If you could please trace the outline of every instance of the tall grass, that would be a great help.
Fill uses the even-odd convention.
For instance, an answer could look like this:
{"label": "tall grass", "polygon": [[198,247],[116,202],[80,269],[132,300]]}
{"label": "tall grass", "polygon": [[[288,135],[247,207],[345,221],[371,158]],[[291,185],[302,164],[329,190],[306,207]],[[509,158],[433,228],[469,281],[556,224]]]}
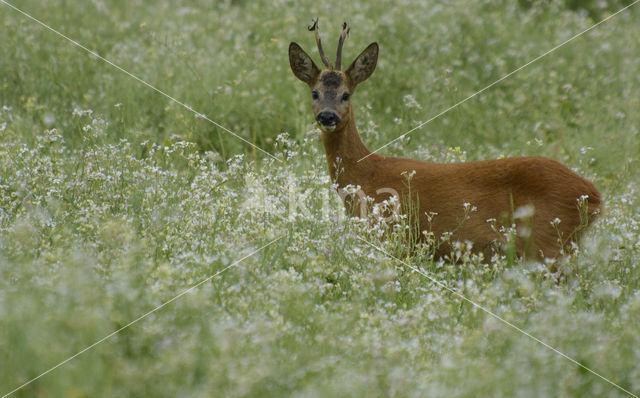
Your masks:
{"label": "tall grass", "polygon": [[606,213],[588,233],[576,253],[556,264],[561,273],[551,276],[543,265],[496,257],[487,265],[458,246],[456,262],[436,261],[425,251],[407,258],[399,220],[395,235],[381,225],[347,218],[329,180],[318,132],[312,124],[309,93],[290,73],[287,46],[293,40],[315,54],[313,36],[305,27],[317,15],[327,51],[332,53],[344,18],[353,28],[344,48],[347,63],[373,40],[382,47],[377,71],[352,97],[363,141],[373,150],[588,27],[607,9],[573,11],[562,2],[515,3],[486,1],[439,3],[401,1],[386,5],[367,2],[249,2],[35,1],[27,0],[15,5],[283,160],[278,163],[5,6],[0,5],[0,284],[0,394],[5,394],[275,238],[283,239],[16,392],[13,396],[515,396],[629,396],[621,390],[505,325],[360,240],[392,233],[381,245],[392,253],[635,394],[640,393],[640,214],[639,141],[640,41],[639,10],[630,9],[388,147],[383,153],[438,162],[454,162],[526,154],[553,157],[595,182],[606,199]]}

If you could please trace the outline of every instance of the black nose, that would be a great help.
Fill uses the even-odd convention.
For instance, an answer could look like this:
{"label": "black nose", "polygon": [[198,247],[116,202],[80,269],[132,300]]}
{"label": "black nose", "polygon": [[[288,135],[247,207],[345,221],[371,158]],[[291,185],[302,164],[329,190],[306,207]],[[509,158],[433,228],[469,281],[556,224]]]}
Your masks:
{"label": "black nose", "polygon": [[338,116],[335,112],[327,111],[323,111],[318,114],[316,118],[318,122],[322,125],[336,125],[340,122],[340,118]]}

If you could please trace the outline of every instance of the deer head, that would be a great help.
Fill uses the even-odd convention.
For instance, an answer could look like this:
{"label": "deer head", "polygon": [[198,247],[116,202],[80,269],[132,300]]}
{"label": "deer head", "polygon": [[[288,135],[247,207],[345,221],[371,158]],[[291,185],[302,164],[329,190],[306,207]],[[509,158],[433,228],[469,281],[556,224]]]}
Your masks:
{"label": "deer head", "polygon": [[376,42],[370,44],[353,62],[345,71],[341,71],[341,57],[343,43],[349,31],[348,25],[345,21],[340,37],[337,52],[335,69],[324,54],[318,30],[318,23],[317,18],[309,30],[314,31],[320,56],[327,69],[320,70],[309,56],[297,43],[293,42],[289,45],[289,55],[290,65],[295,76],[310,87],[312,96],[312,105],[315,119],[324,132],[340,131],[352,118],[352,108],[350,99],[357,85],[367,79],[374,71],[377,63],[378,51],[378,46]]}

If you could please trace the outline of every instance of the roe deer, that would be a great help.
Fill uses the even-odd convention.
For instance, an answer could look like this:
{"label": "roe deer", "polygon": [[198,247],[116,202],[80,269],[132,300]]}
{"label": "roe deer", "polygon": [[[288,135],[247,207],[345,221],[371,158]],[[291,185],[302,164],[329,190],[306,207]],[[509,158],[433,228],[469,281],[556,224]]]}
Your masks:
{"label": "roe deer", "polygon": [[[378,43],[371,43],[345,71],[341,70],[342,45],[350,29],[345,21],[339,41],[335,68],[331,65],[322,48],[316,20],[309,30],[314,32],[320,56],[327,69],[320,70],[306,52],[294,41],[289,46],[290,66],[295,76],[310,87],[314,117],[320,128],[330,175],[341,190],[347,185],[360,186],[364,194],[379,202],[389,198],[389,192],[395,189],[404,205],[403,211],[407,212],[406,203],[414,201],[418,209],[420,232],[429,229],[438,240],[445,233],[452,233],[450,241],[468,241],[472,243],[472,252],[484,253],[486,261],[490,258],[494,243],[501,241],[496,227],[516,225],[515,249],[519,256],[536,256],[540,259],[560,257],[569,242],[576,242],[591,218],[599,213],[600,193],[592,184],[556,161],[542,157],[525,157],[451,164],[437,164],[402,158],[386,157],[371,153],[362,142],[356,127],[351,97],[356,87],[373,73],[377,63]],[[437,247],[435,254],[439,258],[450,254],[451,245],[446,243]],[[349,207],[349,201],[344,197],[347,208],[358,214],[358,205]],[[409,189],[405,173],[414,173]],[[428,214],[438,213],[429,222]],[[474,211],[468,212],[471,204]]]}

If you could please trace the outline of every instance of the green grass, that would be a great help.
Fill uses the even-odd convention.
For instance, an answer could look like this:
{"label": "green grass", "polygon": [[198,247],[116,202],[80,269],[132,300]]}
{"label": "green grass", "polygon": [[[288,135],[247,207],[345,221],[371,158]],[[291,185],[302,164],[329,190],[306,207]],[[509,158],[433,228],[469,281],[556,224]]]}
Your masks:
{"label": "green grass", "polygon": [[[11,395],[16,397],[175,396],[500,396],[623,397],[629,395],[491,317],[357,238],[376,239],[384,227],[345,217],[342,204],[331,189],[318,132],[313,125],[308,89],[291,75],[286,48],[291,40],[299,43],[318,60],[313,36],[305,27],[318,15],[326,50],[333,55],[343,18],[352,26],[343,57],[349,63],[371,40],[380,42],[379,69],[353,96],[360,133],[373,150],[595,23],[622,4],[587,2],[586,10],[553,2],[395,2],[387,6],[364,2],[223,2],[39,1],[25,0],[15,5],[285,161],[277,162],[16,12],[0,4],[0,389],[3,395],[272,240],[280,240]],[[640,41],[640,10],[637,5],[388,147],[383,153],[439,162],[540,154],[560,161],[593,181],[603,194],[607,209],[575,254],[559,262],[561,282],[541,265],[499,258],[486,265],[462,250],[457,264],[434,260],[422,251],[407,259],[399,233],[381,243],[392,253],[635,394],[640,394],[640,134]]]}

